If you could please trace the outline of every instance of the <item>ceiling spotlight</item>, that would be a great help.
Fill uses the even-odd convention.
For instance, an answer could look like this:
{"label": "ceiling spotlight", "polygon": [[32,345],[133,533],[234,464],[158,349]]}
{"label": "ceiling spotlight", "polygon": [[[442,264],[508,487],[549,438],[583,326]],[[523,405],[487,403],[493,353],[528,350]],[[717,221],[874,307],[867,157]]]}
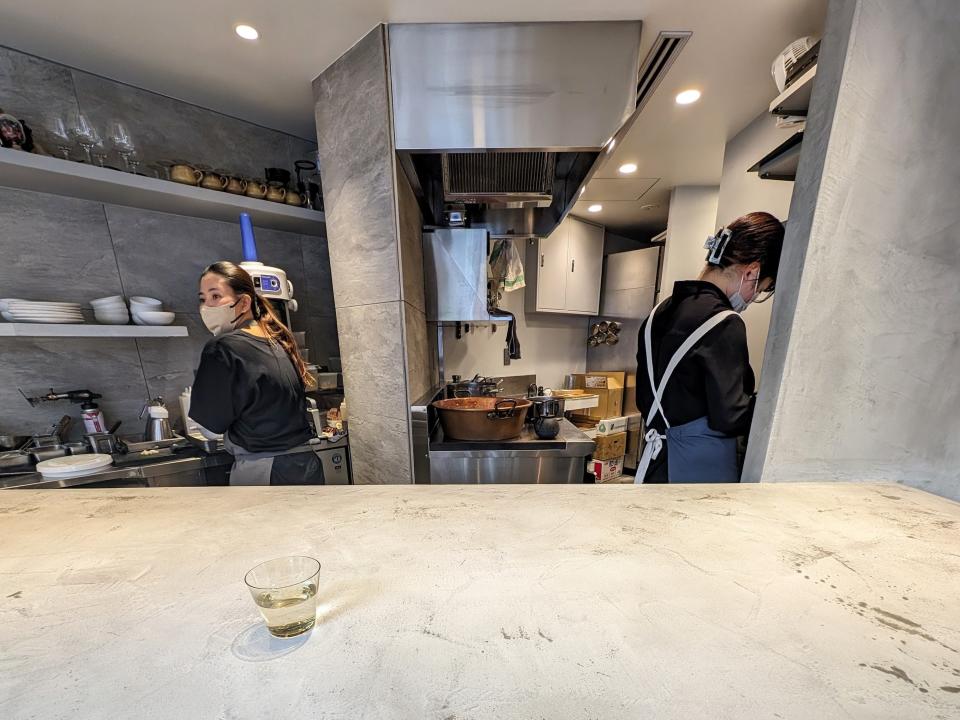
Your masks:
{"label": "ceiling spotlight", "polygon": [[700,99],[701,95],[701,91],[694,89],[689,89],[679,93],[676,97],[676,103],[678,104],[685,105],[693,103]]}
{"label": "ceiling spotlight", "polygon": [[592,204],[587,208],[588,212],[593,213],[597,213],[601,211],[602,209],[602,205],[600,204]]}
{"label": "ceiling spotlight", "polygon": [[259,32],[253,27],[249,25],[241,24],[235,27],[236,34],[242,38],[248,40],[257,40],[259,37]]}
{"label": "ceiling spotlight", "polygon": [[634,163],[625,163],[619,167],[619,172],[622,174],[631,174],[637,171],[637,165]]}

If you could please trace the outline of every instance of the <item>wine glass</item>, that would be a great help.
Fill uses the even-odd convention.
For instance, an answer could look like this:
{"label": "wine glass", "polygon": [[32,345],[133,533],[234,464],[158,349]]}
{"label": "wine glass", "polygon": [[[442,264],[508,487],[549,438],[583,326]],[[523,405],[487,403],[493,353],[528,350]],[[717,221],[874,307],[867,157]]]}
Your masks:
{"label": "wine glass", "polygon": [[51,135],[54,139],[58,149],[62,154],[65,160],[71,160],[70,155],[72,140],[67,128],[67,124],[62,117],[54,120],[54,126],[51,131]]}
{"label": "wine glass", "polygon": [[114,121],[111,125],[110,136],[111,142],[114,148],[123,159],[126,167],[127,171],[135,172],[135,168],[139,163],[138,159],[135,166],[132,162],[136,152],[136,148],[131,136],[123,123]]}
{"label": "wine glass", "polygon": [[92,164],[93,160],[92,154],[92,150],[100,140],[99,135],[87,118],[83,113],[78,111],[72,114],[70,126],[68,130],[70,137],[76,141],[86,152],[87,162]]}

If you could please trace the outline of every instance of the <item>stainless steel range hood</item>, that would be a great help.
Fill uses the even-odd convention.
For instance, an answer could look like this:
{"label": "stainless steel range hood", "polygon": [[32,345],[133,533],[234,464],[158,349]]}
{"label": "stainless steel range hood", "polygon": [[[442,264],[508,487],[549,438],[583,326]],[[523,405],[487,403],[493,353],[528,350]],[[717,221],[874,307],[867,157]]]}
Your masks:
{"label": "stainless steel range hood", "polygon": [[577,22],[389,25],[388,38],[395,146],[427,212],[438,224],[444,202],[473,204],[473,224],[485,226],[495,234],[549,234],[572,206],[578,193],[597,165],[601,151],[624,133],[673,60],[689,33],[672,33],[676,42],[665,49],[658,40],[642,68],[639,61],[641,21]]}

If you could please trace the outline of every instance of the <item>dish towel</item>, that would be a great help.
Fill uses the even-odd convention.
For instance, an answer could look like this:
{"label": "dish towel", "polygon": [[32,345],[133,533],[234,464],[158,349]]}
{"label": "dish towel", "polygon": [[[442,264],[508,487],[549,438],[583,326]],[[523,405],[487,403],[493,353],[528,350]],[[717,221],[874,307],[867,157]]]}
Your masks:
{"label": "dish towel", "polygon": [[513,240],[509,238],[499,238],[494,241],[489,260],[492,279],[507,292],[524,288],[525,284],[523,263],[519,252]]}

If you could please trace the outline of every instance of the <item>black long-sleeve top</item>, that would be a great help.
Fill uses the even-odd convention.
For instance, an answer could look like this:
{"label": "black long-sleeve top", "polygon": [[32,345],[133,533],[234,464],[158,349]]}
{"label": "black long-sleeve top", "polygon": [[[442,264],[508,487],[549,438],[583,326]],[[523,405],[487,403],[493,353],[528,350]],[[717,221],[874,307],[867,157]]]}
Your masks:
{"label": "black long-sleeve top", "polygon": [[239,330],[211,339],[204,348],[192,391],[189,416],[209,431],[228,434],[231,441],[250,452],[281,452],[305,443],[312,436],[307,411],[305,390],[295,367],[286,352],[275,342]]}
{"label": "black long-sleeve top", "polygon": [[[745,324],[740,320],[732,317],[722,321],[702,338],[679,363],[667,384],[662,401],[663,410],[671,425],[680,425],[706,416],[711,429],[730,436],[747,435],[752,417],[755,377],[749,363]],[[717,286],[705,281],[681,281],[674,284],[673,295],[656,311],[651,332],[651,340],[655,381],[659,383],[672,356],[689,335],[713,315],[732,308],[728,299]],[[646,417],[653,403],[654,394],[649,383],[643,334],[650,317],[640,327],[637,360],[637,406]],[[659,412],[650,425],[663,433],[666,429]]]}

